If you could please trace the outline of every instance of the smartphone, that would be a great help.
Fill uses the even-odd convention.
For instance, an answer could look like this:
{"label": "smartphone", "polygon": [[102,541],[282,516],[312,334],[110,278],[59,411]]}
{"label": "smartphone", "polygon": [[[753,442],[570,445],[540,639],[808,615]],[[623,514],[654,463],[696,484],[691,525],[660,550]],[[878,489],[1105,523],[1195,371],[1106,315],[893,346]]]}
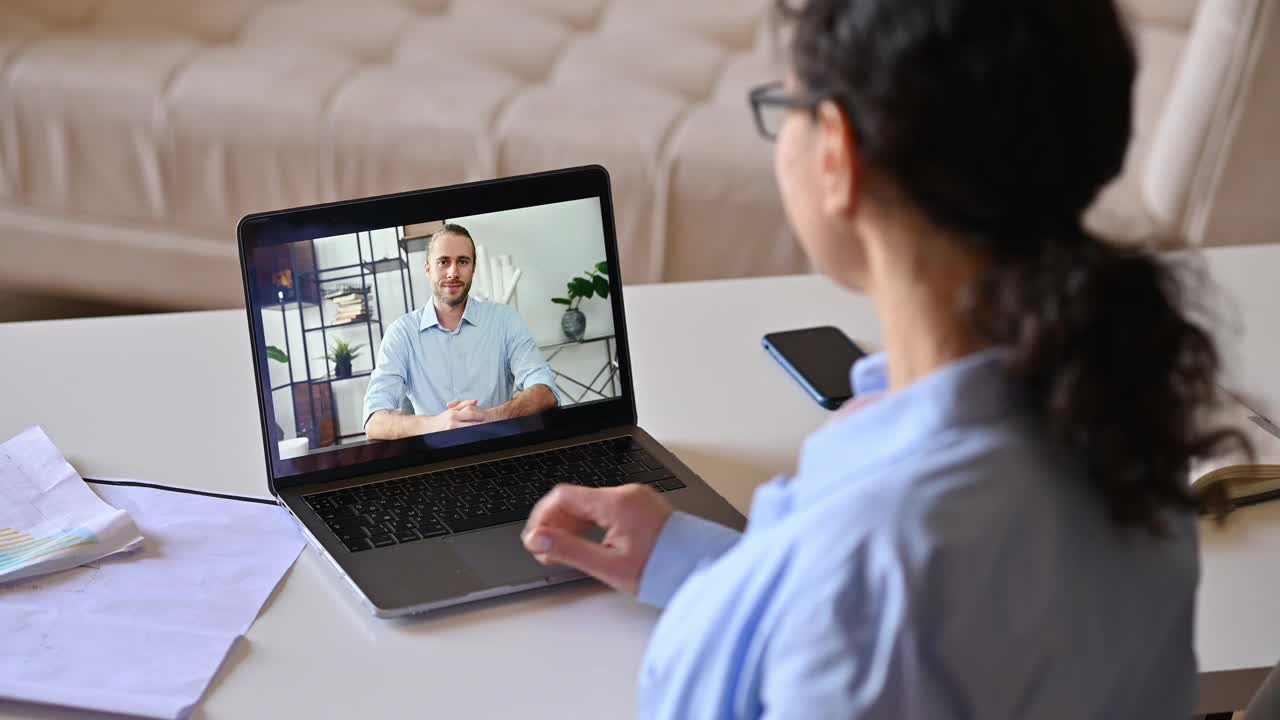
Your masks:
{"label": "smartphone", "polygon": [[852,397],[850,370],[854,362],[866,354],[839,329],[833,326],[824,326],[765,334],[762,345],[823,408],[835,409]]}

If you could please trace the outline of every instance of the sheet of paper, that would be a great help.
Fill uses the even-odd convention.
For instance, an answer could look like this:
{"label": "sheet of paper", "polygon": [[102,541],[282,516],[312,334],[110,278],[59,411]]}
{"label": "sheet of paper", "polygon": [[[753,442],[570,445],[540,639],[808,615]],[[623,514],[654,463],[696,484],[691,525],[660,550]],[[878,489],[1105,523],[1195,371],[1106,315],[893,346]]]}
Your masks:
{"label": "sheet of paper", "polygon": [[55,574],[0,585],[0,697],[158,718],[183,718],[193,709],[238,637],[245,633],[306,542],[281,507],[149,488],[96,485],[92,489],[108,503],[129,513],[147,539],[140,550]]}
{"label": "sheet of paper", "polygon": [[73,567],[135,547],[142,539],[127,512],[111,507],[94,494],[39,427],[31,427],[0,446],[0,583]]}

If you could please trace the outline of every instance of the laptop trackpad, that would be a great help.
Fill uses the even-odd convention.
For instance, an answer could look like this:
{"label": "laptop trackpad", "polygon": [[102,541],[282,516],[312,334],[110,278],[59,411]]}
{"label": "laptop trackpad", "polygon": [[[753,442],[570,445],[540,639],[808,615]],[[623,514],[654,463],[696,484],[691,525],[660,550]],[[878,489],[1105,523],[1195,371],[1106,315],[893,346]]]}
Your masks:
{"label": "laptop trackpad", "polygon": [[524,585],[542,578],[553,577],[566,574],[566,569],[547,567],[540,564],[524,549],[520,536],[523,524],[514,524],[481,532],[475,532],[448,538],[449,543],[474,574],[487,586]]}

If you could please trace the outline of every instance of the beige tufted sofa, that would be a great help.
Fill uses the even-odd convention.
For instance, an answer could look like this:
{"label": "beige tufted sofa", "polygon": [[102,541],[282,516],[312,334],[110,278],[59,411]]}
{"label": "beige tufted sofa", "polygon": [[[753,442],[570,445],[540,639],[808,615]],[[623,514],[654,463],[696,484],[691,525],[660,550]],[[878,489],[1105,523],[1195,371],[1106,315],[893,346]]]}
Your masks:
{"label": "beige tufted sofa", "polygon": [[[801,272],[808,267],[789,237],[773,183],[770,146],[757,138],[743,99],[748,86],[779,77],[764,0],[0,0],[0,285],[171,307],[226,307],[242,302],[233,234],[244,213],[586,163],[602,163],[612,172],[624,275],[629,283]],[[1274,0],[1128,0],[1144,64],[1137,97],[1137,135],[1126,175],[1103,195],[1089,220],[1113,236],[1219,243],[1276,241],[1280,203],[1275,202],[1278,52],[1280,13]]]}

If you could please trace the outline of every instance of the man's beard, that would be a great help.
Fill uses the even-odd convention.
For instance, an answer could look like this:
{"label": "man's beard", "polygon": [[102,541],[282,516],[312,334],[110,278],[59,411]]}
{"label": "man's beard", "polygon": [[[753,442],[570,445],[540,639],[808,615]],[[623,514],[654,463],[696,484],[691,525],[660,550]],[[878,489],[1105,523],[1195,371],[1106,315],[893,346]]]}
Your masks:
{"label": "man's beard", "polygon": [[466,302],[469,296],[470,284],[464,283],[461,288],[460,292],[456,298],[450,298],[445,294],[449,291],[441,284],[438,288],[439,292],[436,294],[436,298],[451,308],[460,306]]}

